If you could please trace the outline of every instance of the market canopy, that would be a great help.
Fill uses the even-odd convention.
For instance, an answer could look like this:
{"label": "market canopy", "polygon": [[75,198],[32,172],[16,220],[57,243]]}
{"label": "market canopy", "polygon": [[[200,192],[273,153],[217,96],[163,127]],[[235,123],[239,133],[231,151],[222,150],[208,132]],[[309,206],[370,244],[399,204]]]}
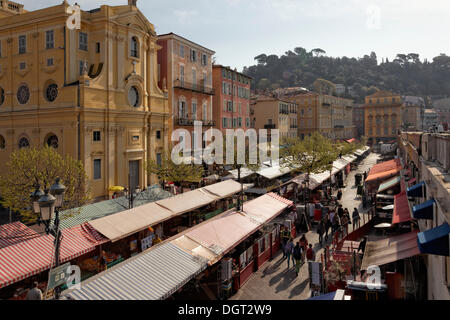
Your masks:
{"label": "market canopy", "polygon": [[171,243],[194,257],[198,256],[208,261],[210,265],[216,262],[217,255],[197,242],[183,235],[170,242]]}
{"label": "market canopy", "polygon": [[419,248],[421,253],[443,256],[450,256],[449,247],[449,242],[450,226],[446,223],[438,227],[418,234],[417,240]]}
{"label": "market canopy", "polygon": [[[82,207],[70,209],[60,212],[60,228],[63,229],[71,228],[75,226],[121,212],[129,209],[129,200],[124,196],[113,199],[86,205]],[[139,194],[133,202],[134,207],[138,207],[155,201],[165,199],[173,196],[171,193],[164,190],[159,187],[151,187]]]}
{"label": "market canopy", "polygon": [[89,222],[91,226],[113,242],[115,242],[128,236],[169,219],[175,215],[172,212],[154,203],[152,203],[135,208],[112,215]]}
{"label": "market canopy", "polygon": [[259,222],[249,219],[244,213],[234,211],[232,212],[228,212],[210,220],[199,226],[184,234],[189,238],[199,243],[204,247],[210,250],[219,256],[224,254],[229,250],[233,248],[242,241],[257,230],[260,226]]}
{"label": "market canopy", "polygon": [[80,289],[68,290],[62,294],[76,300],[161,300],[169,297],[207,267],[207,260],[194,257],[184,251],[171,243],[166,243],[140,254],[102,273],[83,282]]}
{"label": "market canopy", "polygon": [[436,202],[434,199],[432,199],[420,204],[413,207],[413,215],[415,219],[422,219],[433,220],[434,206]]}
{"label": "market canopy", "polygon": [[355,151],[354,154],[358,155],[356,156],[361,156],[365,154],[363,153],[366,153],[370,148],[366,146],[366,147],[363,148]]}
{"label": "market canopy", "polygon": [[155,203],[177,215],[181,215],[182,214],[196,209],[207,205],[220,199],[218,197],[206,192],[198,189],[177,195],[176,196],[159,201]]}
{"label": "market canopy", "polygon": [[345,140],[346,142],[351,143],[355,142],[357,140],[353,138],[351,139]]}
{"label": "market canopy", "polygon": [[382,192],[386,191],[392,188],[393,188],[399,184],[400,184],[401,178],[402,177],[398,176],[394,178],[385,182],[380,185],[378,191],[379,193]]}
{"label": "market canopy", "polygon": [[393,225],[396,224],[409,221],[412,219],[409,204],[408,198],[406,194],[406,192],[402,192],[395,196],[394,197],[394,208],[392,222]]}
{"label": "market canopy", "polygon": [[[43,235],[16,244],[11,246],[0,249],[0,288],[7,286],[19,281],[30,277],[51,268],[54,256],[54,237],[50,235]],[[69,261],[96,249],[97,246],[108,241],[108,240],[91,228],[88,224],[83,224],[70,229],[63,230],[60,251],[60,256],[61,264]]]}
{"label": "market canopy", "polygon": [[420,252],[417,239],[418,231],[414,231],[412,232],[376,241],[369,241],[366,245],[364,256],[362,261],[361,270],[367,270],[368,267],[373,265],[380,266],[420,254]]}
{"label": "market canopy", "polygon": [[366,182],[370,182],[380,180],[387,179],[398,174],[402,169],[402,166],[399,159],[396,159],[377,164],[373,166],[369,173],[369,174],[366,179]]}
{"label": "market canopy", "polygon": [[293,202],[272,193],[269,193],[248,202],[244,203],[243,207],[243,211],[250,217],[259,223],[264,224],[278,215],[285,209],[294,204]]}
{"label": "market canopy", "polygon": [[[227,180],[222,182],[207,186],[202,188],[203,189],[210,193],[214,196],[221,198],[225,198],[233,195],[234,194],[239,193],[241,190],[241,185],[240,183],[233,180]],[[249,187],[247,186],[249,185],[244,185],[244,190]]]}
{"label": "market canopy", "polygon": [[10,224],[0,225],[0,249],[14,245],[37,237],[42,236],[36,232],[20,222],[16,222]]}
{"label": "market canopy", "polygon": [[421,182],[421,183],[415,185],[411,187],[407,188],[407,193],[409,197],[413,197],[417,198],[419,197],[423,197],[425,193],[425,189],[426,187],[425,182]]}

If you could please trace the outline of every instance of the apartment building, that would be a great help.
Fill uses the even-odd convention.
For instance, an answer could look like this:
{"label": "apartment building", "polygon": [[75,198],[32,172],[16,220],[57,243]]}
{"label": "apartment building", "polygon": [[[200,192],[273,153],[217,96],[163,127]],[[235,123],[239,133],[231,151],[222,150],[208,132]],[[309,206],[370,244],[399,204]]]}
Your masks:
{"label": "apartment building", "polygon": [[379,91],[365,98],[365,135],[368,139],[369,143],[376,143],[380,141],[390,141],[397,138],[398,132],[401,128],[403,107],[404,108],[402,97],[398,94],[384,91]]}
{"label": "apartment building", "polygon": [[250,102],[250,89],[252,78],[225,66],[219,65],[213,65],[213,86],[215,89],[215,93],[213,101],[213,117],[216,129],[221,130],[223,134],[228,129],[235,129],[239,128],[245,130],[251,127]]}
{"label": "apartment building", "polygon": [[420,231],[425,233],[422,237],[419,233],[419,246],[421,253],[427,261],[428,300],[450,300],[450,254],[449,250],[450,214],[450,133],[402,132],[399,138],[399,155],[404,165],[410,172],[411,181],[407,196],[415,198],[410,204],[413,217],[417,220]]}
{"label": "apartment building", "polygon": [[297,135],[296,121],[298,109],[296,104],[291,102],[279,99],[275,97],[267,96],[259,96],[251,101],[251,108],[254,114],[253,115],[254,128],[257,130],[262,129],[278,129],[280,138],[296,137]]}
{"label": "apartment building", "polygon": [[184,129],[193,134],[195,121],[201,121],[203,126],[203,132],[215,126],[213,118],[213,97],[215,93],[212,82],[212,57],[215,52],[178,35],[173,33],[158,36],[158,45],[162,47],[158,52],[158,62],[159,68],[158,83],[162,88],[167,88],[169,104],[172,112],[173,118],[171,122],[171,130]]}

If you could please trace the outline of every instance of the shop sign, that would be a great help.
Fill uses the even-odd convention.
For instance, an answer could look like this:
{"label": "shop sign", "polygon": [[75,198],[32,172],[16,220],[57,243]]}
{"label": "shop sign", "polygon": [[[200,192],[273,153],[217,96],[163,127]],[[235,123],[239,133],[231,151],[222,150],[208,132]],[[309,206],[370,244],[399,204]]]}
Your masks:
{"label": "shop sign", "polygon": [[51,270],[49,276],[48,289],[51,290],[64,284],[65,284],[70,275],[70,270],[71,263],[67,263],[65,264],[57,267]]}
{"label": "shop sign", "polygon": [[144,251],[151,247],[152,245],[153,240],[155,236],[154,234],[153,234],[148,237],[141,240],[141,247],[142,251]]}

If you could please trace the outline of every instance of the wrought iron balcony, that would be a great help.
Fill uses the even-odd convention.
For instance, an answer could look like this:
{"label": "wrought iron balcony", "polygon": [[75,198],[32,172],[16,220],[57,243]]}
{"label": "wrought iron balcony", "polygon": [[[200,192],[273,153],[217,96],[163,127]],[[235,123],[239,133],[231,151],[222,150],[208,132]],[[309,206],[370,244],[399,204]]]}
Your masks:
{"label": "wrought iron balcony", "polygon": [[199,84],[195,84],[184,81],[178,79],[174,81],[174,88],[178,88],[191,91],[205,94],[210,95],[215,95],[215,91],[214,88],[206,87],[203,83]]}
{"label": "wrought iron balcony", "polygon": [[264,129],[276,129],[276,124],[266,124],[265,126],[264,124]]}
{"label": "wrought iron balcony", "polygon": [[202,126],[213,127],[215,127],[215,121],[213,120],[206,120],[196,119],[184,118],[176,117],[175,120],[175,125],[182,126],[194,126],[194,122],[196,121],[200,121],[202,122]]}
{"label": "wrought iron balcony", "polygon": [[330,107],[332,105],[328,103],[322,103],[322,106],[326,107]]}

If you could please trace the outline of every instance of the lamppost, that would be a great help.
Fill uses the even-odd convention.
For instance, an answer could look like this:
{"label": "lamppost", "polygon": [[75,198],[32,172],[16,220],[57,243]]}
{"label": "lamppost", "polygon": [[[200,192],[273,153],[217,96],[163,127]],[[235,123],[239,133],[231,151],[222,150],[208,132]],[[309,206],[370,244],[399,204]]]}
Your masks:
{"label": "lamppost", "polygon": [[[59,212],[63,205],[66,187],[60,183],[60,178],[57,178],[55,183],[48,189],[44,192],[40,189],[40,185],[36,185],[36,189],[31,195],[33,206],[33,212],[37,215],[39,215],[38,220],[38,224],[43,223],[46,228],[45,230],[48,235],[51,234],[55,239],[54,245],[55,247],[55,267],[58,267],[60,263],[60,252],[61,232],[59,228],[60,221],[59,216]],[[58,286],[55,290],[55,299],[59,300],[60,294],[60,289]],[[53,225],[51,227],[51,221],[54,219]]]}
{"label": "lamppost", "polygon": [[141,192],[145,191],[145,189],[143,190],[141,190],[140,186],[136,186],[132,193],[128,188],[125,188],[124,191],[125,195],[129,202],[129,209],[132,209],[134,206],[134,201]]}

